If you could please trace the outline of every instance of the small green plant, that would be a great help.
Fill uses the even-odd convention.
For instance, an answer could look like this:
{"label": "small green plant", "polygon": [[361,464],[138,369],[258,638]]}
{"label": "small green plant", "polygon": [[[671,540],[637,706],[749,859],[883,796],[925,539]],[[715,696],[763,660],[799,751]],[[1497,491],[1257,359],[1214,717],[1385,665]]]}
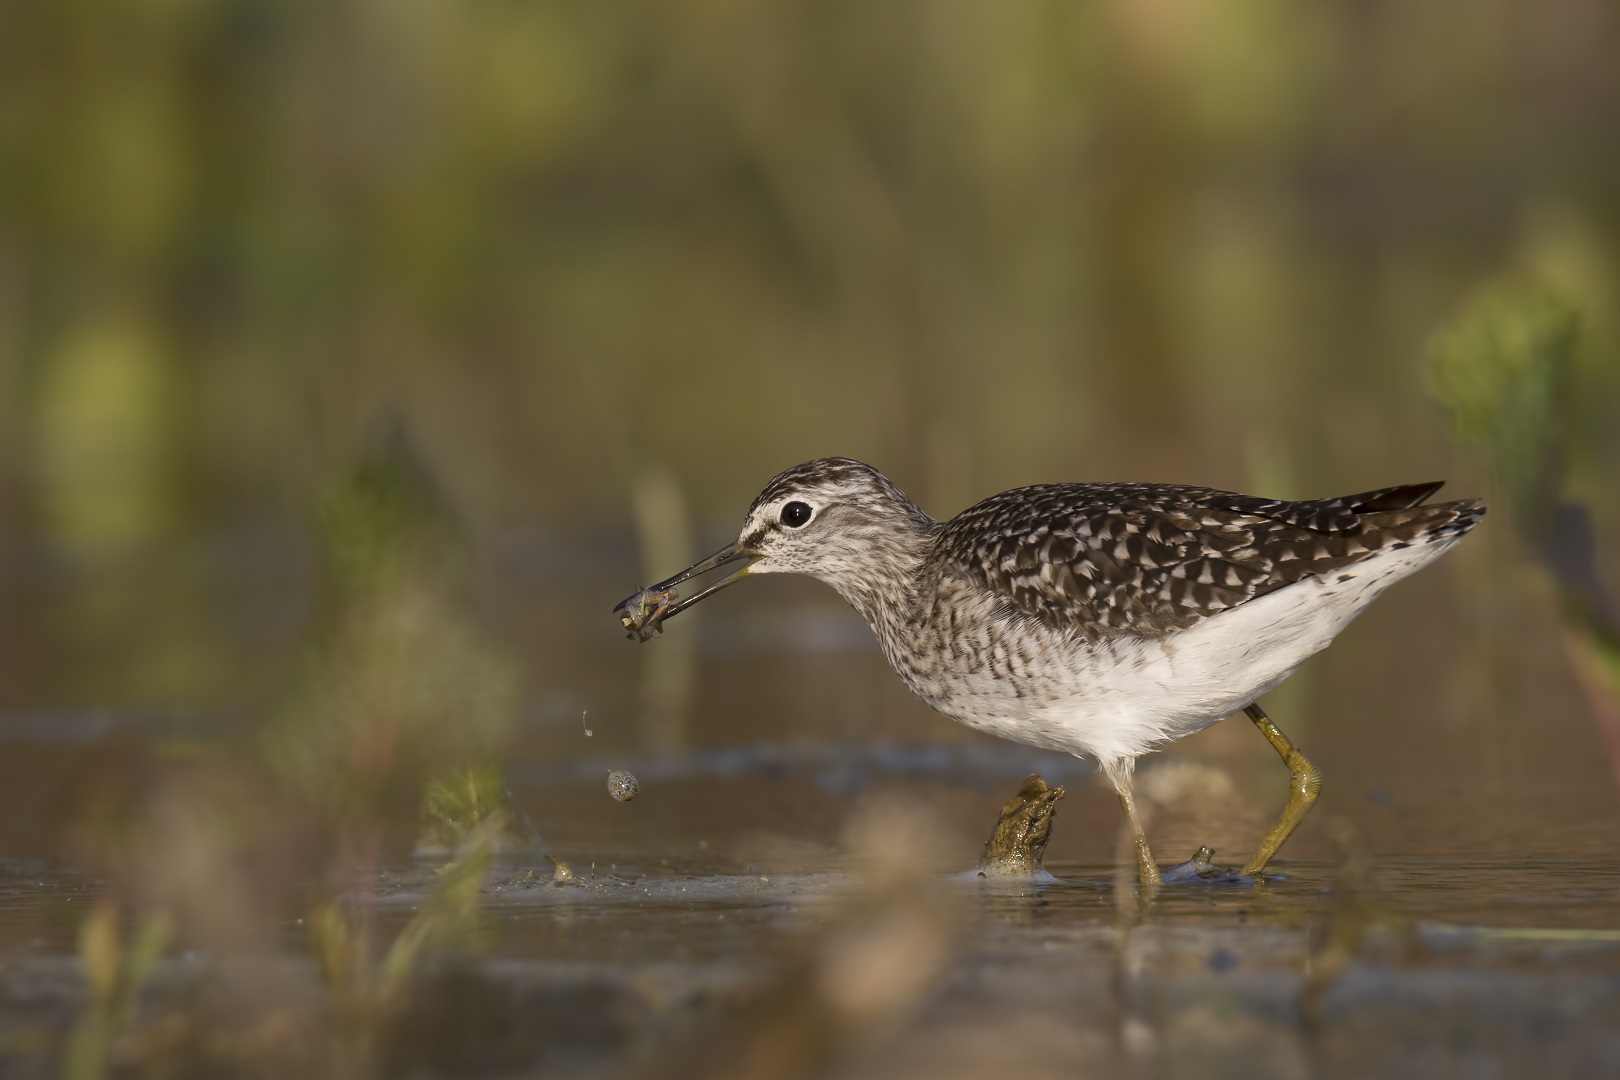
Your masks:
{"label": "small green plant", "polygon": [[444,850],[453,852],[463,830],[500,806],[500,775],[479,764],[496,758],[517,697],[518,669],[474,614],[477,576],[469,566],[467,529],[404,428],[398,427],[335,479],[320,504],[316,537],[324,585],[305,666],[283,707],[261,731],[259,745],[266,763],[292,790],[326,812],[338,829],[367,834],[380,820],[421,807],[425,783],[440,774],[434,812],[453,822]]}
{"label": "small green plant", "polygon": [[365,1076],[374,1074],[381,1058],[387,1031],[409,999],[412,984],[427,957],[439,951],[480,947],[484,937],[480,901],[484,877],[490,866],[493,846],[505,823],[497,814],[468,834],[462,857],[441,867],[429,896],[378,960],[374,951],[374,933],[370,920],[329,903],[316,907],[309,919],[312,953],[332,999],[327,1056],[334,1065],[334,1075]]}
{"label": "small green plant", "polygon": [[495,814],[476,827],[465,839],[464,855],[440,868],[432,890],[420,909],[391,944],[379,963],[372,963],[368,930],[333,903],[318,907],[310,918],[313,951],[325,981],[337,996],[368,1011],[386,1010],[396,1005],[424,957],[435,950],[476,946],[481,938],[480,898],[485,875],[490,867],[494,844],[506,825],[503,815]]}
{"label": "small green plant", "polygon": [[1437,334],[1431,347],[1429,372],[1432,392],[1449,410],[1456,442],[1480,459],[1505,497],[1516,527],[1534,536],[1547,528],[1562,486],[1575,348],[1579,338],[1579,318],[1575,309],[1550,291],[1525,282],[1502,282],[1481,289],[1458,316]]}
{"label": "small green plant", "polygon": [[96,1080],[107,1075],[111,1053],[118,1038],[131,1029],[141,988],[150,977],[171,937],[171,923],[167,916],[160,914],[143,919],[130,942],[125,943],[120,926],[120,911],[114,902],[102,902],[92,912],[79,929],[79,956],[88,983],[89,999],[69,1037],[63,1067],[64,1080]]}
{"label": "small green plant", "polygon": [[467,763],[430,778],[425,785],[422,803],[422,833],[418,849],[457,853],[482,826],[499,819],[503,827],[494,840],[503,847],[516,838],[503,835],[523,823],[514,820],[513,809],[500,766],[492,761]]}

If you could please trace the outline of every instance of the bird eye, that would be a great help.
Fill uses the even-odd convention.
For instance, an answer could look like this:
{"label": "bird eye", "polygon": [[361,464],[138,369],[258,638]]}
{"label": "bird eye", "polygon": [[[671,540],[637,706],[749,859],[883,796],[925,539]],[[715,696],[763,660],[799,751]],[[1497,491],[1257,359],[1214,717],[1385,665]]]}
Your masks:
{"label": "bird eye", "polygon": [[813,513],[812,508],[804,502],[794,501],[784,505],[780,513],[780,519],[783,524],[791,528],[799,528],[809,521]]}

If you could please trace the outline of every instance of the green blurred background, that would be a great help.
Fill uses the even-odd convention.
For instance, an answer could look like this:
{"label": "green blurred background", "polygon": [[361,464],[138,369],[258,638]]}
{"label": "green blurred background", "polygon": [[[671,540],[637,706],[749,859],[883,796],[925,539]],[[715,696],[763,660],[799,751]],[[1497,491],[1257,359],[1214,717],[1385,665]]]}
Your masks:
{"label": "green blurred background", "polygon": [[[223,725],[343,707],[308,691],[312,663],[374,664],[330,612],[353,567],[371,565],[365,491],[428,534],[410,591],[426,624],[394,640],[407,656],[445,656],[478,693],[418,689],[423,727],[464,725],[532,760],[581,751],[579,713],[590,708],[597,748],[640,749],[793,737],[969,739],[907,698],[831,595],[807,583],[769,582],[733,592],[644,649],[624,643],[608,609],[637,584],[724,539],[762,483],[784,466],[826,453],[871,460],[941,518],[1004,486],[1062,479],[1165,479],[1297,498],[1447,476],[1458,495],[1495,495],[1485,470],[1454,447],[1423,370],[1430,339],[1483,287],[1504,277],[1533,281],[1580,314],[1570,409],[1557,420],[1570,497],[1590,505],[1612,576],[1620,457],[1620,9],[1578,0],[1284,3],[1278,0],[969,3],[721,0],[521,3],[502,0],[9,0],[0,7],[0,703],[20,744],[70,737],[102,713]],[[1350,695],[1342,711],[1426,693],[1385,723],[1405,741],[1420,716],[1510,774],[1521,764],[1527,702],[1568,717],[1570,760],[1593,760],[1597,746],[1558,644],[1553,594],[1498,516],[1361,638],[1312,698]],[[46,783],[30,750],[7,755],[13,791]]]}

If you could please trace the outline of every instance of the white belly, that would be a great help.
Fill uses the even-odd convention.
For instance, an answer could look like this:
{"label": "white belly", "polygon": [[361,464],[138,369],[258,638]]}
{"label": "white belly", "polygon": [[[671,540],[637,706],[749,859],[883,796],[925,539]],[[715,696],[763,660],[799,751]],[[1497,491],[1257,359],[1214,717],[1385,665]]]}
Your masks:
{"label": "white belly", "polygon": [[1037,624],[1004,623],[999,631],[1026,635],[1026,651],[1043,659],[1021,671],[986,667],[952,678],[948,693],[928,702],[950,718],[1011,741],[1093,757],[1103,764],[1137,756],[1210,725],[1238,711],[1280,684],[1306,659],[1325,648],[1385,587],[1441,554],[1449,544],[1443,542],[1392,551],[1359,564],[1346,578],[1307,579],[1156,639],[1120,639],[1095,647],[1076,640],[1068,647],[1054,649],[1053,632]]}

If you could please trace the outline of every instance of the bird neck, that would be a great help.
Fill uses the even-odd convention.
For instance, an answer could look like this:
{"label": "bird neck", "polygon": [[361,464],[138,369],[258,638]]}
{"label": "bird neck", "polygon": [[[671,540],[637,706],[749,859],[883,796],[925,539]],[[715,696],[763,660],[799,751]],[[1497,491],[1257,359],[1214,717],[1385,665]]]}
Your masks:
{"label": "bird neck", "polygon": [[920,578],[939,523],[918,511],[915,518],[906,518],[901,524],[873,530],[860,538],[863,556],[858,570],[828,578],[828,582],[873,628],[882,637],[886,631],[903,626],[912,619],[921,596]]}

